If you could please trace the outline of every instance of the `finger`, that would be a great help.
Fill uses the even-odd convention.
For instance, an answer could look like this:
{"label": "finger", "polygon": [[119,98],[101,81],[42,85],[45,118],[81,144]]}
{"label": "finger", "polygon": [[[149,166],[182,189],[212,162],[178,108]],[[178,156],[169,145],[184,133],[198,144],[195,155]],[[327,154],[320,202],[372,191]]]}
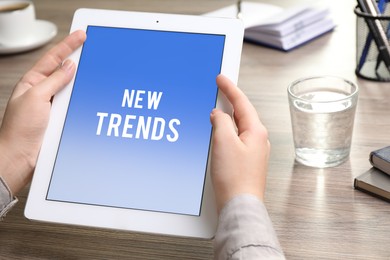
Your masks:
{"label": "finger", "polygon": [[41,80],[51,75],[55,71],[56,71],[63,61],[72,53],[78,48],[82,45],[86,38],[86,35],[84,31],[79,30],[72,33],[46,53],[33,67],[23,78],[22,81],[32,86],[36,85]]}
{"label": "finger", "polygon": [[225,95],[233,107],[235,120],[238,130],[239,135],[242,133],[247,131],[251,129],[257,129],[260,122],[257,112],[244,93],[233,83],[226,77],[220,74],[217,78],[217,84],[219,88]]}
{"label": "finger", "polygon": [[79,30],[72,33],[54,47],[41,59],[37,63],[32,70],[45,75],[48,76],[55,71],[62,62],[72,53],[78,48],[82,45],[86,38],[86,35],[84,31]]}
{"label": "finger", "polygon": [[45,100],[43,101],[50,101],[52,97],[56,94],[62,89],[70,82],[74,75],[75,71],[75,64],[70,60],[66,60],[60,68],[53,73],[48,77],[39,83],[39,87],[31,88],[31,91],[37,91],[35,92]]}

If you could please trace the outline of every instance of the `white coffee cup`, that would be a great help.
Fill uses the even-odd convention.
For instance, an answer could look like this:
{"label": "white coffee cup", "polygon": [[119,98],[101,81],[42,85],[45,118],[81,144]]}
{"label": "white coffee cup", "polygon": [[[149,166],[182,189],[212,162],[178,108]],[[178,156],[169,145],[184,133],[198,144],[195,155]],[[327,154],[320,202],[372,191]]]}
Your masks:
{"label": "white coffee cup", "polygon": [[7,46],[16,46],[22,44],[27,35],[31,32],[35,22],[35,9],[32,1],[22,0],[11,0],[7,1],[2,0],[4,1],[0,1],[0,45]]}

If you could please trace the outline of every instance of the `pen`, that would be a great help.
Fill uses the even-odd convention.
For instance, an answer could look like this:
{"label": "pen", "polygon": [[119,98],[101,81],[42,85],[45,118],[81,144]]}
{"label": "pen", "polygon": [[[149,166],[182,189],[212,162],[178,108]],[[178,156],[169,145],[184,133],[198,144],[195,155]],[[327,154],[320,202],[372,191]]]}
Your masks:
{"label": "pen", "polygon": [[239,19],[242,19],[242,11],[241,9],[242,1],[240,0],[238,1],[237,2],[237,13],[236,17]]}
{"label": "pen", "polygon": [[378,8],[380,13],[383,14],[385,10],[386,4],[388,1],[389,0],[379,0],[378,3]]}
{"label": "pen", "polygon": [[[386,6],[386,2],[387,4],[388,0],[379,0],[378,3],[378,11],[382,14],[384,13]],[[382,58],[380,54],[381,53],[378,53],[377,60],[375,68],[375,70],[376,72],[379,68],[380,64],[382,60]],[[387,39],[388,37],[388,30],[387,28],[386,37]],[[371,36],[371,42],[372,40],[372,34]],[[380,77],[379,75],[378,77]]]}

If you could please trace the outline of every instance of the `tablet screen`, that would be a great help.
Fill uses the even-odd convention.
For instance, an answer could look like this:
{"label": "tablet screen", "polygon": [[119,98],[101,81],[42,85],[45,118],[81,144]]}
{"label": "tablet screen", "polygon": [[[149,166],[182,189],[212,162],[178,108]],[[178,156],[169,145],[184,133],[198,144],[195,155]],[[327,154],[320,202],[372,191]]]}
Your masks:
{"label": "tablet screen", "polygon": [[87,26],[87,40],[84,44],[75,80],[46,199],[54,201],[192,215],[196,216],[200,213],[211,135],[210,113],[215,106],[217,95],[216,76],[220,73],[225,39],[224,35],[190,33],[118,28],[95,26]]}

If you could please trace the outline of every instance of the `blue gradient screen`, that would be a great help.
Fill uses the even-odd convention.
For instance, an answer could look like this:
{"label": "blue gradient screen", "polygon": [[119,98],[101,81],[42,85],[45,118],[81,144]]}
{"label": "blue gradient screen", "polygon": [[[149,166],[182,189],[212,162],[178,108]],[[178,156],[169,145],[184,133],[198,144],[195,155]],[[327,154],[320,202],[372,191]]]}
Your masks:
{"label": "blue gradient screen", "polygon": [[216,76],[220,73],[225,39],[224,35],[190,33],[88,26],[87,39],[83,47],[56,159],[54,166],[46,199],[56,201],[192,215],[199,215],[202,201],[212,128],[210,123],[209,116],[216,103],[217,91]]}

